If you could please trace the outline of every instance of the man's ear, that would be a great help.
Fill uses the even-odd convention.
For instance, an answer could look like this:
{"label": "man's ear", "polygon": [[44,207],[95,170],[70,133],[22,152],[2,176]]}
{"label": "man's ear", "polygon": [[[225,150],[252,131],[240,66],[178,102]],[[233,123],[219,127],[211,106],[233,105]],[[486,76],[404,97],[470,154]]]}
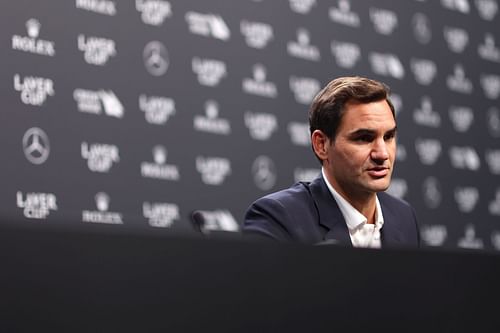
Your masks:
{"label": "man's ear", "polygon": [[312,133],[311,137],[311,141],[313,149],[316,155],[322,160],[326,160],[328,157],[328,151],[330,147],[330,139],[320,130],[316,130]]}

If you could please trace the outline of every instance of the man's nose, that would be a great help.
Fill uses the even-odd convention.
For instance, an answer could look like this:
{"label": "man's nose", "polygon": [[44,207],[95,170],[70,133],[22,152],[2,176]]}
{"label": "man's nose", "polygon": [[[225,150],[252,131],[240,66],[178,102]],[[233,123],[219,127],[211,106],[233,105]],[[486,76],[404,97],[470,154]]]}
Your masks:
{"label": "man's nose", "polygon": [[371,153],[371,157],[373,160],[384,161],[388,159],[389,159],[389,152],[387,144],[384,139],[378,139],[374,141]]}

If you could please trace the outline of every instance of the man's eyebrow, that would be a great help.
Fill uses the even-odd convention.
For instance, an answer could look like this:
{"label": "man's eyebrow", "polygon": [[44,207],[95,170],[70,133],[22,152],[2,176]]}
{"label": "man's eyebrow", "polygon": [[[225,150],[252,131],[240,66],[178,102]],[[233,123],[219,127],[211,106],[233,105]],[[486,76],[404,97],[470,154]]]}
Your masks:
{"label": "man's eyebrow", "polygon": [[358,129],[350,133],[349,132],[349,136],[354,136],[369,135],[373,135],[375,132],[375,130],[360,128],[362,129]]}
{"label": "man's eyebrow", "polygon": [[[376,130],[364,128],[361,128],[349,133],[349,136],[372,135],[376,134]],[[397,130],[397,126],[395,126],[395,127],[385,132],[387,135],[387,133],[392,134],[396,132]]]}
{"label": "man's eyebrow", "polygon": [[395,127],[387,131],[386,133],[393,133],[397,132],[397,126],[395,126]]}

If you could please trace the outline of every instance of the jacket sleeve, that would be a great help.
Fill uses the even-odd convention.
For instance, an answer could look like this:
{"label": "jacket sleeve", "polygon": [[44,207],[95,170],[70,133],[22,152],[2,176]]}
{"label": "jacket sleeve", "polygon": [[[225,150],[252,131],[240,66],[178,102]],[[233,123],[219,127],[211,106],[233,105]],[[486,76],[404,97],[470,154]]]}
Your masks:
{"label": "jacket sleeve", "polygon": [[245,215],[242,231],[244,237],[249,238],[266,240],[274,240],[284,242],[290,241],[291,239],[284,222],[289,220],[288,213],[282,203],[274,198],[264,197],[256,201],[250,206]]}

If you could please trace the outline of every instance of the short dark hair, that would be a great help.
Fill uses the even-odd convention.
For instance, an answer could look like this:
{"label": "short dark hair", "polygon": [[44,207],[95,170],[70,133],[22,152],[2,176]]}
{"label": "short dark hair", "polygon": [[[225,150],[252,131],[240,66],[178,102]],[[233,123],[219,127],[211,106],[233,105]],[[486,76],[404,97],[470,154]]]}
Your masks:
{"label": "short dark hair", "polygon": [[390,88],[384,83],[363,77],[357,76],[339,77],[329,82],[315,97],[311,104],[309,111],[309,122],[311,135],[316,130],[320,130],[331,140],[335,139],[339,125],[345,112],[345,105],[349,102],[368,103],[386,100],[395,119],[395,112],[394,107],[389,98],[390,94]]}

